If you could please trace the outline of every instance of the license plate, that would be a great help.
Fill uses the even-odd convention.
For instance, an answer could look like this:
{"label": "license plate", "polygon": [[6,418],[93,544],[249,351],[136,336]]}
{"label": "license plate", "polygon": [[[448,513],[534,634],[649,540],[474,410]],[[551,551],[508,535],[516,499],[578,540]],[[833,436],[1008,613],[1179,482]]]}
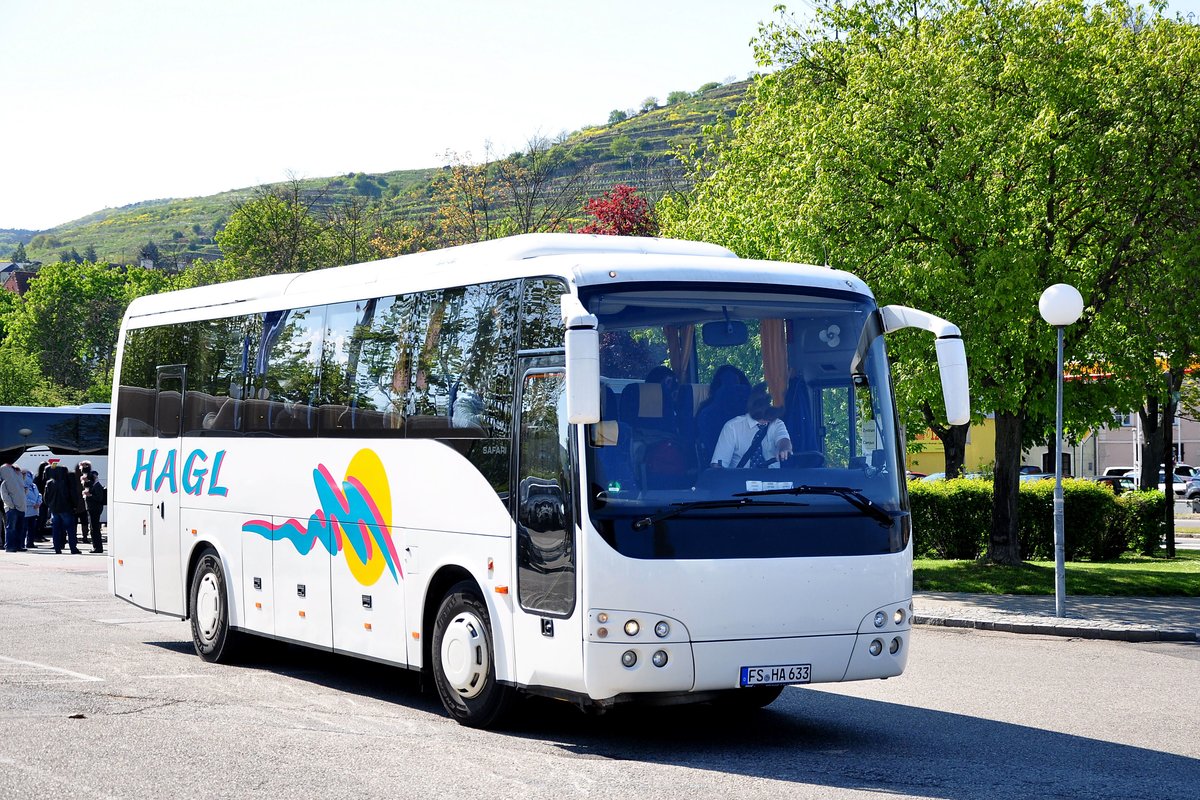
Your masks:
{"label": "license plate", "polygon": [[811,664],[792,664],[791,665],[751,666],[741,668],[740,683],[742,687],[761,685],[771,685],[809,683],[811,679]]}

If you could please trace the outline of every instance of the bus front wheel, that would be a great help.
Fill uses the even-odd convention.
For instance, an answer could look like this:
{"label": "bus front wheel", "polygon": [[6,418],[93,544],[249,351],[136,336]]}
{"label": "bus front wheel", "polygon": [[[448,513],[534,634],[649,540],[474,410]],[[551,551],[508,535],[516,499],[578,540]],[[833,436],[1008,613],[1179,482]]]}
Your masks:
{"label": "bus front wheel", "polygon": [[229,626],[228,593],[224,571],[219,557],[214,553],[207,553],[200,559],[192,578],[190,590],[190,618],[194,647],[199,657],[210,662],[229,662],[236,651],[237,635]]}
{"label": "bus front wheel", "polygon": [[499,721],[511,702],[513,690],[497,682],[492,631],[486,606],[473,583],[464,581],[451,588],[440,605],[433,629],[432,656],[434,680],[442,703],[449,715],[458,722],[469,727],[487,727]]}

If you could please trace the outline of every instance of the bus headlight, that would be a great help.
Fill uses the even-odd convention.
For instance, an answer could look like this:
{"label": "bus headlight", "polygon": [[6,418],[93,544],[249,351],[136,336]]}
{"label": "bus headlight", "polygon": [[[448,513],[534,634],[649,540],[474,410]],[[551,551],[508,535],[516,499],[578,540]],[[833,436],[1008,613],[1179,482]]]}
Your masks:
{"label": "bus headlight", "polygon": [[905,612],[903,608],[898,608],[894,613],[893,617],[895,625],[899,625],[903,623],[905,618]]}
{"label": "bus headlight", "polygon": [[655,635],[660,638],[664,638],[670,634],[670,625],[665,621],[660,621],[656,623],[654,630]]}
{"label": "bus headlight", "polygon": [[631,668],[637,664],[637,654],[631,650],[626,650],[621,657],[621,663],[627,668]]}
{"label": "bus headlight", "polygon": [[657,650],[652,656],[652,662],[655,667],[662,668],[668,663],[668,654],[662,650]]}
{"label": "bus headlight", "polygon": [[631,637],[636,636],[640,630],[640,624],[635,620],[630,619],[624,624],[624,630],[627,635]]}
{"label": "bus headlight", "polygon": [[889,649],[890,654],[895,655],[900,650],[901,646],[901,640],[898,636],[892,640],[890,644]]}
{"label": "bus headlight", "polygon": [[870,644],[868,649],[872,656],[879,656],[883,649],[883,644],[881,640],[875,639]]}
{"label": "bus headlight", "polygon": [[874,624],[876,628],[881,628],[886,622],[886,614],[882,611],[877,611],[874,616]]}

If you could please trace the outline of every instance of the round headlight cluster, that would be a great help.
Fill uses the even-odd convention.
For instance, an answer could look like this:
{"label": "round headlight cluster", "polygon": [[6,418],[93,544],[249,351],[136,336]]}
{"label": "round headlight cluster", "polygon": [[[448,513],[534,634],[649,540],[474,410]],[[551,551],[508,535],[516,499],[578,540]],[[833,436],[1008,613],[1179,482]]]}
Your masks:
{"label": "round headlight cluster", "polygon": [[883,644],[881,640],[875,639],[870,644],[868,649],[872,656],[877,656],[881,654],[883,649]]}
{"label": "round headlight cluster", "polygon": [[637,655],[635,651],[631,650],[626,650],[621,657],[621,663],[627,668],[631,668],[635,666],[637,662]]}
{"label": "round headlight cluster", "polygon": [[876,628],[881,628],[886,622],[887,618],[885,612],[881,611],[877,611],[874,616],[874,624]]}
{"label": "round headlight cluster", "polygon": [[637,620],[630,619],[624,625],[624,630],[627,635],[632,637],[637,635],[640,631],[640,626]]}
{"label": "round headlight cluster", "polygon": [[670,625],[665,621],[660,621],[655,624],[654,631],[655,635],[660,638],[664,638],[668,636],[670,632]]}

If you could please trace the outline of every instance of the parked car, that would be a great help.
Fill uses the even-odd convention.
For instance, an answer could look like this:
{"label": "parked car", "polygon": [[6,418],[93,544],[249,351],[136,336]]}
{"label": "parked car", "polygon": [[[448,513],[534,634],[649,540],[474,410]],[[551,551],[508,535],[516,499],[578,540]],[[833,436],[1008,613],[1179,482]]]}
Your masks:
{"label": "parked car", "polygon": [[1114,494],[1118,495],[1128,491],[1132,491],[1136,489],[1136,479],[1124,475],[1116,476],[1104,475],[1093,478],[1097,483],[1108,486],[1112,490]]}
{"label": "parked car", "polygon": [[1024,473],[1019,475],[1019,481],[1022,483],[1037,481],[1048,479],[1052,480],[1055,479],[1055,474],[1051,473],[1044,473],[1040,472],[1036,473]]}
{"label": "parked car", "polygon": [[[1174,496],[1180,499],[1184,498],[1185,494],[1187,479],[1178,474],[1174,474],[1172,487]],[[1166,493],[1165,476],[1165,470],[1160,470],[1158,474],[1158,490]],[[1128,472],[1126,475],[1136,481],[1140,481],[1140,473],[1135,470]]]}
{"label": "parked car", "polygon": [[1103,473],[1103,476],[1108,477],[1123,477],[1131,473],[1136,471],[1136,467],[1132,466],[1112,466],[1106,468]]}
{"label": "parked car", "polygon": [[1185,485],[1185,497],[1189,500],[1200,500],[1200,474],[1194,472]]}
{"label": "parked car", "polygon": [[[946,472],[937,472],[935,473],[931,473],[920,480],[929,481],[941,481],[946,480]],[[964,473],[960,478],[969,479],[980,479],[984,478],[984,475],[980,473]]]}

